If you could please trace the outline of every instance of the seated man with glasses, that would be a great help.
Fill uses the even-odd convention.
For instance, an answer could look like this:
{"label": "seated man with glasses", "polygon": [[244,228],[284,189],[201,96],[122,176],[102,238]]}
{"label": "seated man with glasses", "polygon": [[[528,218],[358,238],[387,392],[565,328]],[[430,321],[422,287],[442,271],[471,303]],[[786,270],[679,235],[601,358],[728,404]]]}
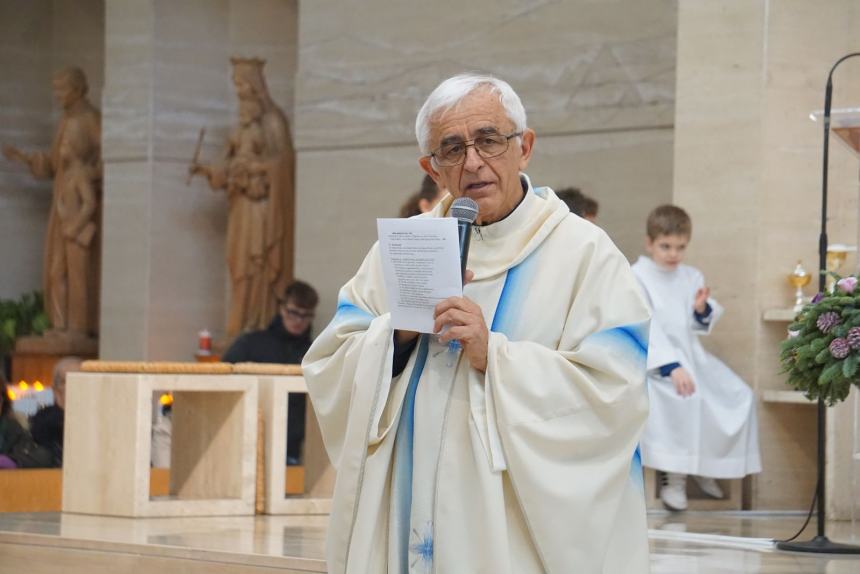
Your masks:
{"label": "seated man with glasses", "polygon": [[524,106],[509,84],[494,77],[468,74],[446,79],[428,97],[415,120],[421,166],[446,193],[436,208],[420,217],[447,217],[454,198],[471,197],[480,209],[471,244],[463,296],[442,300],[436,307],[433,335],[393,330],[386,300],[380,249],[374,245],[354,277],[339,292],[337,314],[304,357],[304,373],[329,456],[338,473],[326,543],[328,570],[331,574],[448,573],[643,573],[649,569],[643,478],[637,443],[649,409],[645,381],[649,310],[626,259],[601,229],[574,215],[549,187],[534,187],[524,172],[534,151],[535,132],[527,127]]}
{"label": "seated man with glasses", "polygon": [[[300,364],[312,341],[311,336],[312,323],[318,301],[318,294],[313,287],[303,281],[295,281],[285,288],[283,296],[279,302],[278,314],[274,317],[266,329],[246,333],[238,337],[225,353],[222,360],[231,363],[248,362],[294,364]],[[288,408],[287,457],[288,465],[296,465],[300,463],[302,443],[304,439],[306,398],[303,394],[293,393],[289,395]]]}

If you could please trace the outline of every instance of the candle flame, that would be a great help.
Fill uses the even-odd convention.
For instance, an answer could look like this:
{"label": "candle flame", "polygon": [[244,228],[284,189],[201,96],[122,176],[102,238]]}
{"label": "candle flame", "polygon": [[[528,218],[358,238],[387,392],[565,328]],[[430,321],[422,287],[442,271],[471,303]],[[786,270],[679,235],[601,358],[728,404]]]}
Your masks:
{"label": "candle flame", "polygon": [[9,399],[13,401],[17,399],[15,392],[11,389],[13,388],[7,388],[7,395]]}
{"label": "candle flame", "polygon": [[18,384],[18,386],[21,391],[25,391],[28,390],[29,386],[27,382],[23,380],[21,380]]}
{"label": "candle flame", "polygon": [[41,382],[37,380],[34,384],[33,387],[36,392],[40,392],[44,390],[44,386]]}

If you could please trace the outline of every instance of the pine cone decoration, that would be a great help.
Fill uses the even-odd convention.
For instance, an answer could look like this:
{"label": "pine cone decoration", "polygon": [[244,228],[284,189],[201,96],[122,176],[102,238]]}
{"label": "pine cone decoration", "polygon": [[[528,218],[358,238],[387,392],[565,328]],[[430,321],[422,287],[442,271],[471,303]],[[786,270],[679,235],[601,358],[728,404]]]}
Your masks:
{"label": "pine cone decoration", "polygon": [[829,333],[833,328],[841,322],[841,319],[838,313],[832,311],[821,314],[818,318],[816,324],[820,331],[825,334]]}
{"label": "pine cone decoration", "polygon": [[853,327],[848,331],[847,336],[847,341],[851,349],[856,350],[860,350],[860,327]]}
{"label": "pine cone decoration", "polygon": [[835,338],[831,343],[829,347],[830,352],[833,357],[837,359],[843,359],[848,356],[851,349],[848,341],[844,338]]}

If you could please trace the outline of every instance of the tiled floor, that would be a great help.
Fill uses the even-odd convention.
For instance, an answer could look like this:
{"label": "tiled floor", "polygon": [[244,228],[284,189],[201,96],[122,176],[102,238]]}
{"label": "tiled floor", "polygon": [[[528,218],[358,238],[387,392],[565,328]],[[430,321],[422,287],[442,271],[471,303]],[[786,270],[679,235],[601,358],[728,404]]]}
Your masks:
{"label": "tiled floor", "polygon": [[[307,570],[323,571],[323,552],[326,517],[175,518],[171,519],[127,519],[45,513],[41,514],[0,514],[0,543],[23,544],[55,544],[67,548],[83,548],[108,551],[113,547],[123,552],[131,551],[167,557],[218,557],[220,561],[274,567],[296,566],[299,560]],[[791,536],[805,518],[799,514],[780,514],[693,512],[681,514],[655,512],[649,515],[652,572],[656,574],[777,573],[828,574],[860,574],[860,558],[830,557],[779,552],[775,550],[769,540]],[[860,526],[845,522],[828,524],[828,533],[834,541],[860,543]],[[801,539],[809,539],[815,533],[813,524]]]}
{"label": "tiled floor", "polygon": [[[746,572],[753,573],[844,574],[860,574],[860,557],[841,557],[782,552],[775,549],[770,541],[792,536],[803,523],[805,516],[800,514],[692,512],[683,514],[649,513],[652,574],[724,574]],[[860,545],[860,524],[853,527],[849,521],[827,524],[827,535],[835,541]],[[798,540],[809,540],[815,533],[814,521]]]}

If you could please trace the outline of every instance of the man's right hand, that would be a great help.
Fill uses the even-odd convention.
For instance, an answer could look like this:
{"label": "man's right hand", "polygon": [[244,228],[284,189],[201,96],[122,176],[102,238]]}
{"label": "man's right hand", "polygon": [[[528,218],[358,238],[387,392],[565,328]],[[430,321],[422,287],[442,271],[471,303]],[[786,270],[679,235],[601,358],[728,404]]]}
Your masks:
{"label": "man's right hand", "polygon": [[670,377],[675,387],[676,392],[683,397],[691,396],[695,391],[695,385],[691,376],[687,370],[682,367],[678,367],[671,371]]}
{"label": "man's right hand", "polygon": [[[414,331],[394,330],[394,335],[398,344],[406,344],[418,337],[419,333]],[[470,270],[466,269],[464,285],[470,283],[474,277],[474,273]]]}

